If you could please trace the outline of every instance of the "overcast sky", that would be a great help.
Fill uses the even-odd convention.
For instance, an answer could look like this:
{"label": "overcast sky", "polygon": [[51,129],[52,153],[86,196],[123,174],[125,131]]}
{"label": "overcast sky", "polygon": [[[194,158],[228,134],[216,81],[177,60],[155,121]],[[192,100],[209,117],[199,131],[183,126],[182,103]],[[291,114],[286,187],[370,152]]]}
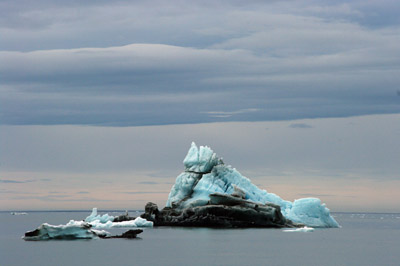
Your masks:
{"label": "overcast sky", "polygon": [[230,121],[256,121],[394,113],[399,113],[400,56],[399,1],[292,1],[164,1],[17,1],[13,0],[0,3],[0,59],[2,124],[21,125],[40,125],[69,124],[128,126]]}
{"label": "overcast sky", "polygon": [[[260,178],[256,181],[269,191],[271,185],[292,199],[305,195],[318,194],[308,182],[320,182],[321,186],[344,186],[342,175],[348,177],[348,186],[356,189],[356,180],[380,183],[382,192],[398,186],[398,127],[400,107],[400,2],[394,0],[308,1],[97,1],[4,0],[0,2],[0,112],[1,146],[0,209],[19,208],[76,208],[72,195],[86,196],[88,207],[96,203],[111,176],[120,183],[135,184],[135,188],[107,198],[106,208],[139,208],[147,198],[163,199],[182,168],[181,162],[193,139],[201,145],[212,145],[221,156],[228,156],[238,170]],[[339,202],[337,193],[319,193],[322,198],[342,210],[373,210],[400,211],[399,207],[377,205],[368,209],[362,203],[370,192],[365,191],[351,208]],[[294,192],[293,180],[288,177],[278,186],[273,177],[294,175],[304,180],[302,192]],[[76,181],[64,191],[57,190],[67,179]],[[124,196],[134,197],[134,203],[124,205]],[[96,188],[90,186],[94,180],[106,182]],[[272,145],[277,156],[264,152]],[[23,186],[36,187],[31,196]],[[335,138],[339,133],[342,137],[350,142],[340,142]],[[363,187],[371,189],[379,185],[363,183]],[[151,180],[152,176],[162,176],[163,182]],[[264,156],[268,156],[270,164],[265,168]],[[274,128],[280,133],[269,139]],[[390,192],[381,202],[388,203]],[[363,126],[348,126],[360,121]],[[336,139],[328,144],[325,138]],[[344,150],[332,152],[338,146]],[[159,190],[146,190],[150,186]]]}

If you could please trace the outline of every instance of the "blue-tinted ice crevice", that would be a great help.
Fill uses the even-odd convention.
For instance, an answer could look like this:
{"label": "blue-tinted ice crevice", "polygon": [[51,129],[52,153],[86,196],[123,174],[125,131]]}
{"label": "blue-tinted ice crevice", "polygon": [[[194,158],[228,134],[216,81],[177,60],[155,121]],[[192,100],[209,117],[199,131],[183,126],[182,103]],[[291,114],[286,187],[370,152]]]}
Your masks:
{"label": "blue-tinted ice crevice", "polygon": [[306,198],[298,199],[293,202],[284,200],[274,193],[269,193],[265,190],[259,188],[255,185],[247,178],[243,176],[235,169],[230,166],[224,164],[222,160],[214,153],[212,149],[206,146],[197,147],[193,142],[183,162],[186,170],[178,176],[170,192],[166,205],[168,207],[183,208],[207,205],[210,199],[209,195],[213,193],[232,194],[235,186],[239,188],[245,192],[245,199],[261,204],[272,203],[279,205],[282,213],[286,218],[296,223],[301,223],[311,227],[339,227],[339,225],[330,214],[330,210],[317,198]]}

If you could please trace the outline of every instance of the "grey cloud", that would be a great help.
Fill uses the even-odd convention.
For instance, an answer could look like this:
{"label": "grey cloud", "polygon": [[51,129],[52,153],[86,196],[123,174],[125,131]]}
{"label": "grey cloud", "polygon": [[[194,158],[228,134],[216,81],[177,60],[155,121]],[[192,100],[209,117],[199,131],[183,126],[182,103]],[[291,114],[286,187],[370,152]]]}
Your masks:
{"label": "grey cloud", "polygon": [[68,195],[56,193],[54,194],[55,193],[50,193],[50,195],[44,196],[49,198],[52,199],[60,199],[69,198],[70,196]]}
{"label": "grey cloud", "polygon": [[[369,54],[353,55],[354,61],[347,59],[341,62],[334,56],[324,56],[309,58],[285,59],[279,60],[264,56],[258,58],[248,52],[229,50],[196,49],[161,45],[129,45],[129,46],[100,49],[86,49],[43,51],[26,53],[12,52],[0,52],[3,60],[11,63],[0,67],[4,80],[1,95],[3,109],[1,120],[3,124],[83,124],[113,126],[128,126],[166,124],[199,123],[219,121],[222,117],[227,121],[255,121],[357,115],[377,113],[399,113],[400,105],[392,93],[386,93],[396,85],[396,77],[388,84],[386,79],[395,73],[393,59],[373,57],[366,61],[360,58]],[[373,70],[374,65],[387,65],[388,70]],[[341,71],[340,67],[352,69],[352,74]],[[387,88],[379,90],[375,89],[386,81]],[[285,69],[291,70],[285,75]],[[20,69],[25,69],[22,74]]]}
{"label": "grey cloud", "polygon": [[8,183],[15,184],[30,183],[35,181],[33,180],[26,180],[22,181],[12,180],[4,179],[0,179],[0,183]]}
{"label": "grey cloud", "polygon": [[300,194],[296,194],[303,197],[336,197],[336,195],[330,194],[326,194],[310,193],[298,193]]}
{"label": "grey cloud", "polygon": [[68,195],[49,195],[47,196],[20,196],[14,197],[11,199],[16,200],[38,200],[46,202],[53,202],[51,201],[58,202],[89,202],[93,201],[98,202],[105,202],[112,201],[107,199],[102,199],[87,197],[76,198],[72,198]]}
{"label": "grey cloud", "polygon": [[[339,197],[336,195],[330,194],[326,194],[310,193],[301,193],[297,194],[298,196],[303,197],[322,197],[320,198],[327,197]],[[355,198],[355,196],[347,195],[340,195],[340,197],[351,198]]]}
{"label": "grey cloud", "polygon": [[13,194],[17,195],[21,194],[26,195],[35,195],[39,193],[35,192],[31,192],[21,191],[8,190],[4,189],[0,189],[0,194]]}
{"label": "grey cloud", "polygon": [[[64,48],[120,46],[129,43],[162,43],[183,46],[204,47],[223,42],[228,38],[243,36],[257,31],[261,28],[272,27],[264,21],[280,14],[288,14],[302,18],[315,17],[331,21],[348,21],[368,27],[383,27],[398,25],[400,21],[398,15],[399,5],[397,1],[385,1],[385,5],[378,1],[254,1],[180,1],[178,6],[175,2],[159,1],[59,1],[39,0],[34,2],[30,1],[21,1],[5,0],[0,2],[0,28],[3,39],[0,45],[0,49],[9,50],[28,50]],[[279,27],[290,22],[282,21],[273,21],[272,25]]]}
{"label": "grey cloud", "polygon": [[243,109],[235,111],[214,111],[200,112],[206,114],[207,114],[211,117],[216,117],[223,118],[230,117],[234,115],[242,114],[252,112],[256,112],[260,110],[255,108],[254,108],[251,108],[247,109]]}
{"label": "grey cloud", "polygon": [[291,128],[295,128],[308,129],[313,128],[313,126],[303,123],[293,123],[295,124],[290,124],[289,127]]}
{"label": "grey cloud", "polygon": [[146,176],[150,177],[151,178],[169,178],[173,177],[177,175],[177,173],[176,171],[172,171],[169,169],[163,169],[163,171],[147,173]]}
{"label": "grey cloud", "polygon": [[371,13],[372,7],[378,7],[378,1],[361,2],[323,1],[316,3],[305,1],[231,1],[196,3],[183,1],[180,6],[160,1],[153,2],[127,1],[93,3],[89,1],[67,3],[40,0],[33,5],[28,1],[1,1],[0,33],[5,41],[0,44],[0,68],[3,83],[0,87],[0,123],[12,125],[32,125],[71,124],[113,126],[135,126],[169,124],[201,123],[223,121],[257,121],[395,113],[400,112],[400,103],[394,94],[400,81],[398,56],[400,37],[397,20],[370,27],[367,20],[373,16],[383,17],[399,6],[394,2],[379,8],[376,14]]}
{"label": "grey cloud", "polygon": [[44,179],[32,180],[34,179],[28,180],[16,180],[4,179],[0,179],[0,183],[18,184],[20,184],[29,183],[41,181],[44,182],[48,182],[52,180],[50,179]]}

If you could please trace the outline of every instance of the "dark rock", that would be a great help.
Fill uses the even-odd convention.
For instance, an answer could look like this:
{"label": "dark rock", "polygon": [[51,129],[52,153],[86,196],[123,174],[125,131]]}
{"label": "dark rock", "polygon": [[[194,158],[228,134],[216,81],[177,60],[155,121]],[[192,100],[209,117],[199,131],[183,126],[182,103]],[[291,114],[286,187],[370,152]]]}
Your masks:
{"label": "dark rock", "polygon": [[138,237],[136,236],[144,231],[140,229],[131,229],[133,230],[129,230],[125,232],[121,235],[112,236],[106,237],[102,237],[106,239],[115,238],[123,238],[132,239]]}
{"label": "dark rock", "polygon": [[208,204],[203,206],[199,206],[182,209],[167,207],[159,211],[156,204],[150,202],[146,204],[145,213],[141,217],[154,222],[154,226],[183,226],[206,227],[225,227],[223,228],[237,227],[241,228],[248,227],[271,227],[275,228],[290,227],[299,227],[304,225],[294,223],[283,216],[279,206],[274,204],[259,204],[242,198],[239,191],[236,196],[217,193],[210,194],[210,200]]}
{"label": "dark rock", "polygon": [[159,213],[158,207],[155,203],[149,202],[145,205],[145,213],[141,215],[141,217],[149,221],[153,221],[153,222],[158,219],[160,218],[158,218],[160,211]]}
{"label": "dark rock", "polygon": [[129,216],[128,211],[126,211],[125,214],[118,216],[114,218],[113,222],[120,222],[134,220],[137,218],[135,217],[133,217]]}
{"label": "dark rock", "polygon": [[40,229],[34,229],[36,230],[26,232],[25,235],[25,237],[35,237],[39,236],[41,232]]}
{"label": "dark rock", "polygon": [[136,238],[137,235],[143,232],[143,230],[139,229],[132,229],[134,230],[129,230],[121,235],[122,236],[115,236],[118,238]]}

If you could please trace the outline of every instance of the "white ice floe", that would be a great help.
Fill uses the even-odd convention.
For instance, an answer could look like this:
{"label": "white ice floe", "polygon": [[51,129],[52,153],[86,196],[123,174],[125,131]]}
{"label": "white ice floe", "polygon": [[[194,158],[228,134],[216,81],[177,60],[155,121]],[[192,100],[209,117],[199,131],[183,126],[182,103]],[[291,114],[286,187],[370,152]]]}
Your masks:
{"label": "white ice floe", "polygon": [[260,189],[247,178],[243,176],[235,169],[230,166],[225,165],[210,148],[201,146],[198,148],[193,142],[184,161],[185,171],[178,176],[175,183],[170,192],[166,205],[168,207],[176,206],[185,207],[206,205],[210,199],[209,194],[214,193],[233,194],[235,185],[246,193],[246,199],[259,203],[273,203],[280,206],[282,214],[287,218],[297,223],[301,223],[311,227],[339,227],[339,225],[331,215],[329,209],[317,198],[304,198],[296,200],[292,202],[284,200],[274,193],[269,193],[265,190]]}
{"label": "white ice floe", "polygon": [[89,224],[93,226],[93,228],[100,229],[122,228],[127,228],[146,227],[151,227],[153,226],[153,222],[147,220],[140,217],[137,217],[135,220],[119,222],[113,222],[109,221],[105,223],[101,223],[100,221],[93,221],[89,223]]}
{"label": "white ice floe", "polygon": [[283,232],[313,232],[314,230],[314,228],[305,226],[305,227],[300,228],[288,229],[284,229]]}
{"label": "white ice floe", "polygon": [[98,215],[97,212],[97,208],[93,208],[92,212],[89,216],[85,218],[85,222],[89,224],[94,228],[100,229],[121,228],[125,228],[146,227],[151,227],[153,226],[153,222],[147,220],[140,217],[137,217],[136,219],[128,221],[118,222],[113,222],[113,221],[115,217],[107,214],[102,215]]}

